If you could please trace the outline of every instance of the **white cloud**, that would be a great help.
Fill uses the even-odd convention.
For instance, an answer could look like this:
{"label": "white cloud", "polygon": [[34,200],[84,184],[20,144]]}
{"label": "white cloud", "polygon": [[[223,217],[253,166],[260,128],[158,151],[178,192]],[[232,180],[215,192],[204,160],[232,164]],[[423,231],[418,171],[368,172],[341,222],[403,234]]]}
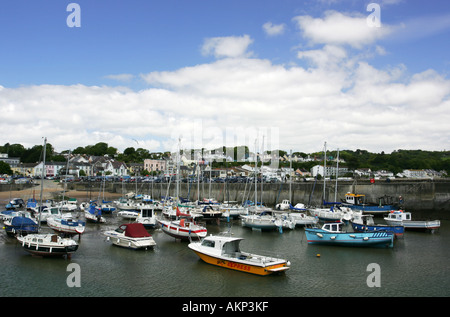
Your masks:
{"label": "white cloud", "polygon": [[251,52],[247,52],[248,47],[253,41],[248,34],[241,36],[217,37],[206,39],[201,49],[202,54],[206,56],[213,55],[217,58],[230,57],[238,57],[247,56],[251,55]]}
{"label": "white cloud", "polygon": [[265,22],[267,23],[263,24],[263,29],[266,34],[270,36],[274,36],[283,34],[285,30],[285,24],[277,24],[275,25],[271,22]]}
{"label": "white cloud", "polygon": [[341,47],[326,44],[322,49],[301,52],[303,57],[313,61],[310,67],[276,65],[267,60],[251,58],[223,58],[211,63],[182,68],[174,71],[154,72],[141,76],[154,87],[138,91],[120,88],[77,85],[69,86],[47,85],[0,89],[0,111],[2,115],[2,132],[0,143],[21,143],[27,146],[40,145],[42,136],[47,136],[51,144],[61,150],[103,142],[122,150],[129,146],[146,148],[152,151],[175,149],[180,135],[184,146],[212,148],[223,145],[247,145],[252,148],[256,135],[264,133],[267,141],[269,133],[278,139],[271,142],[273,148],[298,150],[308,152],[320,150],[325,140],[332,147],[388,152],[400,148],[439,149],[450,140],[447,124],[450,120],[450,82],[433,70],[410,75],[404,65],[387,69],[379,69],[362,60],[357,60]]}
{"label": "white cloud", "polygon": [[314,18],[310,16],[296,16],[293,20],[301,31],[304,37],[309,40],[312,44],[321,44],[348,45],[355,48],[361,48],[366,45],[374,43],[377,40],[386,36],[391,32],[391,28],[385,24],[380,27],[370,27],[367,23],[367,17],[360,14],[345,14],[335,11],[326,11],[324,18]]}

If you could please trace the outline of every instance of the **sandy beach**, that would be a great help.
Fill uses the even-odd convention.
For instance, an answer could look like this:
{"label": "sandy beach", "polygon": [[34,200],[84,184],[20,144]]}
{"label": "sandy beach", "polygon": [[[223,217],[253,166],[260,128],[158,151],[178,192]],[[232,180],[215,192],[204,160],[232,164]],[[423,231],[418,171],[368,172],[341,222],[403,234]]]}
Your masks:
{"label": "sandy beach", "polygon": [[[0,204],[6,204],[10,200],[14,198],[21,198],[25,201],[30,198],[34,198],[39,199],[41,190],[40,181],[36,180],[37,185],[33,187],[21,190],[16,190],[6,191],[0,192]],[[64,188],[62,183],[55,182],[51,180],[44,180],[43,198],[44,200],[49,199],[54,199],[60,195],[62,195],[64,191]],[[64,193],[66,197],[73,198],[77,198],[78,202],[88,201],[90,199],[96,200],[99,196],[99,192],[94,190],[89,193],[83,191],[69,190]],[[120,197],[122,195],[119,193],[112,193],[104,192],[105,200],[114,200]]]}

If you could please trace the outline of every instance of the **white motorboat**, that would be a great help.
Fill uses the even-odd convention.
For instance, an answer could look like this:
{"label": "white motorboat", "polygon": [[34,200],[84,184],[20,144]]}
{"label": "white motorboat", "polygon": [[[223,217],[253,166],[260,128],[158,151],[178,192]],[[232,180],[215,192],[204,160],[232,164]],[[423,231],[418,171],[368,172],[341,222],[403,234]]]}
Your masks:
{"label": "white motorboat", "polygon": [[318,218],[311,216],[306,215],[304,212],[292,212],[288,213],[288,215],[293,222],[294,222],[296,226],[300,226],[311,225],[315,224],[318,222]]}
{"label": "white motorboat", "polygon": [[275,209],[278,210],[285,210],[290,209],[291,205],[289,200],[287,199],[286,199],[281,202],[282,203],[276,204]]}
{"label": "white motorboat", "polygon": [[144,227],[148,228],[152,228],[156,226],[158,222],[155,214],[154,209],[149,209],[145,208],[140,210],[138,215],[135,219],[136,222],[144,225]]}
{"label": "white motorboat", "polygon": [[77,250],[79,246],[77,242],[70,238],[63,238],[55,234],[29,234],[25,236],[20,236],[16,239],[21,243],[23,248],[28,252],[34,255],[43,256],[69,256]]}
{"label": "white motorboat", "polygon": [[413,221],[410,212],[405,212],[402,210],[392,210],[384,219],[387,224],[392,225],[402,225],[405,229],[414,230],[428,230],[433,231],[440,228],[440,220],[422,220],[424,221],[419,220]]}
{"label": "white motorboat", "polygon": [[200,242],[192,242],[187,246],[192,250],[204,261],[210,264],[244,272],[260,275],[267,275],[279,272],[284,272],[290,268],[290,262],[284,259],[254,254],[241,251],[239,244],[244,239],[234,237],[209,235],[211,236],[206,237]]}
{"label": "white motorboat", "polygon": [[139,215],[139,212],[136,210],[122,210],[120,211],[116,214],[124,219],[132,220],[136,220]]}
{"label": "white motorboat", "polygon": [[35,215],[35,216],[38,220],[39,218],[41,223],[46,223],[48,218],[51,217],[55,217],[62,216],[62,213],[59,207],[40,207],[39,206],[38,211]]}
{"label": "white motorboat", "polygon": [[123,210],[133,210],[136,208],[135,204],[136,202],[132,200],[128,199],[121,199],[115,203],[118,209]]}
{"label": "white motorboat", "polygon": [[64,200],[56,204],[56,207],[59,207],[61,211],[65,212],[69,212],[74,211],[78,209],[77,202],[77,201],[73,199],[69,199],[68,201]]}
{"label": "white motorboat", "polygon": [[363,213],[360,211],[354,211],[347,207],[337,206],[333,206],[329,208],[312,208],[308,209],[311,215],[311,216],[319,218],[319,220],[327,222],[337,222],[344,221],[349,222],[353,217],[353,213]]}
{"label": "white motorboat", "polygon": [[133,249],[144,249],[146,250],[154,247],[156,244],[152,236],[148,233],[143,225],[138,223],[121,224],[117,229],[113,230],[105,231],[104,234],[111,243],[117,246]]}

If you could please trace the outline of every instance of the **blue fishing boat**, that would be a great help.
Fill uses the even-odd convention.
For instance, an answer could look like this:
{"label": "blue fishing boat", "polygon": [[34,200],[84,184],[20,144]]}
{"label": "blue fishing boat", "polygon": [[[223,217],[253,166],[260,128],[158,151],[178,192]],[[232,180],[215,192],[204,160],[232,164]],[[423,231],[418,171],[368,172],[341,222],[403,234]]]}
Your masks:
{"label": "blue fishing boat", "polygon": [[381,231],[359,232],[346,232],[341,229],[342,222],[335,223],[325,223],[322,228],[305,228],[306,237],[309,244],[337,245],[342,246],[371,247],[393,247],[394,234],[389,232]]}
{"label": "blue fishing boat", "polygon": [[376,224],[374,223],[373,219],[373,215],[360,215],[353,218],[352,222],[351,222],[353,230],[357,232],[376,231],[384,231],[393,233],[397,237],[402,237],[404,233],[405,229],[403,225]]}
{"label": "blue fishing boat", "polygon": [[365,195],[361,194],[355,194],[350,192],[345,195],[345,199],[342,203],[342,206],[348,207],[354,210],[362,211],[363,213],[374,214],[384,214],[388,213],[392,210],[398,209],[397,205],[392,203],[387,203],[387,201],[392,200],[389,196],[379,197],[379,203],[371,203],[365,201]]}

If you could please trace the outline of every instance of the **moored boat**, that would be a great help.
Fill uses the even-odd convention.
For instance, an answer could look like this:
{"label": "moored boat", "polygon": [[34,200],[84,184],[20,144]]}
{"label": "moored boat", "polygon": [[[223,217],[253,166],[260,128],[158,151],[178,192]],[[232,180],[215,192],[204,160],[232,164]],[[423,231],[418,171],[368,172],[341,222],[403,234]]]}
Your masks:
{"label": "moored boat", "polygon": [[134,220],[139,216],[139,212],[136,210],[122,210],[118,212],[117,215],[123,218],[123,219]]}
{"label": "moored boat", "polygon": [[177,239],[186,240],[195,239],[199,239],[204,238],[207,234],[207,228],[196,223],[190,219],[186,219],[182,218],[182,219],[170,221],[171,220],[158,220],[161,226],[163,232]]}
{"label": "moored boat", "polygon": [[394,234],[383,231],[359,232],[346,232],[341,229],[342,222],[334,222],[332,223],[326,223],[320,228],[305,228],[305,233],[309,244],[337,245],[344,246],[348,246],[367,247],[371,246],[384,247],[393,247]]}
{"label": "moored boat", "polygon": [[404,225],[375,224],[373,220],[373,215],[360,215],[354,218],[351,223],[354,231],[358,232],[373,231],[382,231],[391,232],[397,237],[402,237],[404,233]]}
{"label": "moored boat", "polygon": [[8,236],[25,235],[39,232],[39,226],[37,221],[29,216],[26,212],[20,212],[19,214],[8,219],[4,221],[4,227],[6,232]]}
{"label": "moored boat", "polygon": [[47,218],[47,225],[55,231],[66,234],[82,234],[85,232],[86,224],[85,222],[80,220],[76,220],[69,214],[65,214],[61,216],[51,217]]}
{"label": "moored boat", "polygon": [[433,231],[440,228],[440,220],[417,220],[413,221],[410,212],[405,212],[402,210],[392,210],[384,219],[388,224],[393,225],[400,225],[404,226],[408,230],[420,230],[424,231],[426,230]]}
{"label": "moored boat", "polygon": [[243,226],[248,227],[253,229],[266,230],[275,230],[279,229],[279,223],[275,222],[277,220],[272,211],[268,210],[263,211],[258,213],[253,213],[246,215],[241,215],[241,222]]}
{"label": "moored boat", "polygon": [[34,255],[43,256],[69,256],[77,250],[79,245],[73,239],[67,238],[63,238],[55,234],[31,234],[24,236],[18,236],[17,240],[21,243],[24,250]]}
{"label": "moored boat", "polygon": [[38,207],[37,212],[35,212],[35,217],[39,219],[41,223],[46,223],[48,218],[51,217],[55,217],[62,216],[62,213],[59,207],[49,207],[41,206],[43,207]]}
{"label": "moored boat", "polygon": [[105,231],[104,234],[107,238],[107,240],[112,242],[114,245],[126,248],[135,249],[146,249],[153,248],[156,244],[152,236],[148,233],[143,225],[138,223],[121,224],[117,229],[113,230]]}
{"label": "moored boat", "polygon": [[235,270],[260,275],[267,275],[279,272],[284,272],[290,268],[290,262],[284,259],[254,254],[241,251],[239,244],[244,239],[240,238],[215,235],[206,236],[201,242],[192,242],[187,246],[192,250],[205,262],[214,265]]}
{"label": "moored boat", "polygon": [[138,215],[135,219],[135,222],[143,224],[145,228],[153,228],[157,226],[157,219],[155,214],[154,209],[150,209],[144,208],[140,210]]}
{"label": "moored boat", "polygon": [[365,201],[365,195],[361,194],[356,194],[348,192],[345,196],[345,198],[342,203],[342,205],[350,208],[354,210],[362,211],[363,213],[374,214],[374,215],[381,214],[385,214],[391,210],[396,209],[395,205],[391,203],[385,203],[389,200],[393,200],[389,196],[379,197],[379,203],[371,203]]}
{"label": "moored boat", "polygon": [[102,216],[102,209],[94,204],[90,204],[84,211],[84,215],[86,220],[91,222],[98,223],[105,223],[106,221],[107,220],[103,217]]}

